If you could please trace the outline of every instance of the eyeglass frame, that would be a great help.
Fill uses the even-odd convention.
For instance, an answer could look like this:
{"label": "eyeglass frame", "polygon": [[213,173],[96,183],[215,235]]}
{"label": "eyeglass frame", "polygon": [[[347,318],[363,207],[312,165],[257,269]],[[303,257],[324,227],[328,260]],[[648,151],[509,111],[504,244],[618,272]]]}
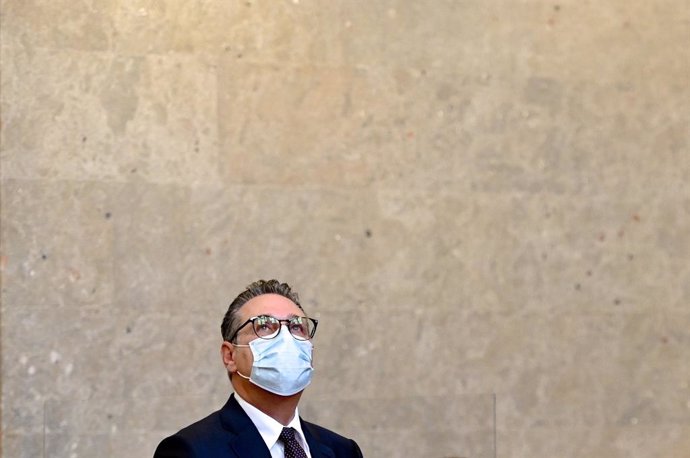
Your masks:
{"label": "eyeglass frame", "polygon": [[[230,338],[225,341],[229,342],[233,342],[240,330],[242,330],[247,324],[252,323],[252,330],[258,339],[269,340],[276,338],[282,330],[284,322],[288,326],[296,317],[297,318],[305,319],[311,322],[313,326],[307,339],[300,339],[293,334],[288,328],[290,335],[297,340],[308,341],[314,337],[318,323],[317,319],[305,316],[298,316],[296,315],[286,319],[279,319],[271,315],[265,314],[261,314],[250,318],[237,328]],[[254,321],[263,317],[269,317],[275,319],[280,325],[277,332],[270,337],[263,337],[258,334],[254,326]]]}

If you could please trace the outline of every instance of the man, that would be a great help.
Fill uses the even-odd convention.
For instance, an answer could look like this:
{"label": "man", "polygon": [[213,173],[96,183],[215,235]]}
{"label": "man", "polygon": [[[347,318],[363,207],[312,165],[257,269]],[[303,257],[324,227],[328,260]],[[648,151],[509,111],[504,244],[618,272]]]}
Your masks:
{"label": "man", "polygon": [[286,284],[274,280],[266,281],[260,280],[250,285],[230,305],[221,325],[222,336],[221,355],[234,391],[223,408],[161,441],[153,458],[210,458],[214,457],[235,458],[337,458],[363,457],[356,442],[300,418],[297,407],[304,388],[310,383],[312,375],[312,339],[316,330],[317,321],[306,316],[296,293]]}

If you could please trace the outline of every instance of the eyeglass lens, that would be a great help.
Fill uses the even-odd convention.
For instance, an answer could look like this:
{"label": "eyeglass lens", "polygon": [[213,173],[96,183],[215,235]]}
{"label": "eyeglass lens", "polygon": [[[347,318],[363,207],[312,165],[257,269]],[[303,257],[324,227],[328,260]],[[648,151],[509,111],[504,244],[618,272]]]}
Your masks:
{"label": "eyeglass lens", "polygon": [[253,322],[254,331],[258,337],[268,339],[275,337],[279,333],[282,323],[286,323],[288,330],[296,339],[303,340],[307,340],[312,336],[313,328],[312,321],[305,317],[295,317],[285,320],[279,320],[271,316],[264,315],[255,318]]}

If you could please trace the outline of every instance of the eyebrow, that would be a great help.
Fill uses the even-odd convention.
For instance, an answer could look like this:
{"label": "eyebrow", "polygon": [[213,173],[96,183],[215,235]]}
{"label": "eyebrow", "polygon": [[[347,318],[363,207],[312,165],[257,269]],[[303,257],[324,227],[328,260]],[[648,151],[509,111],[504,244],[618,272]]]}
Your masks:
{"label": "eyebrow", "polygon": [[283,319],[302,318],[307,318],[307,316],[305,315],[298,315],[293,313],[286,316],[286,318],[280,318],[276,316],[267,313],[263,313],[263,314],[256,315],[256,317],[266,316],[270,316],[277,319]]}

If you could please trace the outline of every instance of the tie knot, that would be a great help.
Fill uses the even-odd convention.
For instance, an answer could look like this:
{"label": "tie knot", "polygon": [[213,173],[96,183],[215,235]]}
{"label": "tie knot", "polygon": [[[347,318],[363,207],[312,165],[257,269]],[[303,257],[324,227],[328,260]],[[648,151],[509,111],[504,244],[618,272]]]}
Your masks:
{"label": "tie knot", "polygon": [[308,457],[305,451],[300,445],[295,435],[295,429],[288,427],[284,427],[281,432],[278,439],[284,443],[284,454],[285,458],[308,458]]}
{"label": "tie knot", "polygon": [[284,427],[281,432],[279,438],[282,441],[286,443],[290,443],[296,440],[294,436],[295,432],[294,428],[288,427]]}

